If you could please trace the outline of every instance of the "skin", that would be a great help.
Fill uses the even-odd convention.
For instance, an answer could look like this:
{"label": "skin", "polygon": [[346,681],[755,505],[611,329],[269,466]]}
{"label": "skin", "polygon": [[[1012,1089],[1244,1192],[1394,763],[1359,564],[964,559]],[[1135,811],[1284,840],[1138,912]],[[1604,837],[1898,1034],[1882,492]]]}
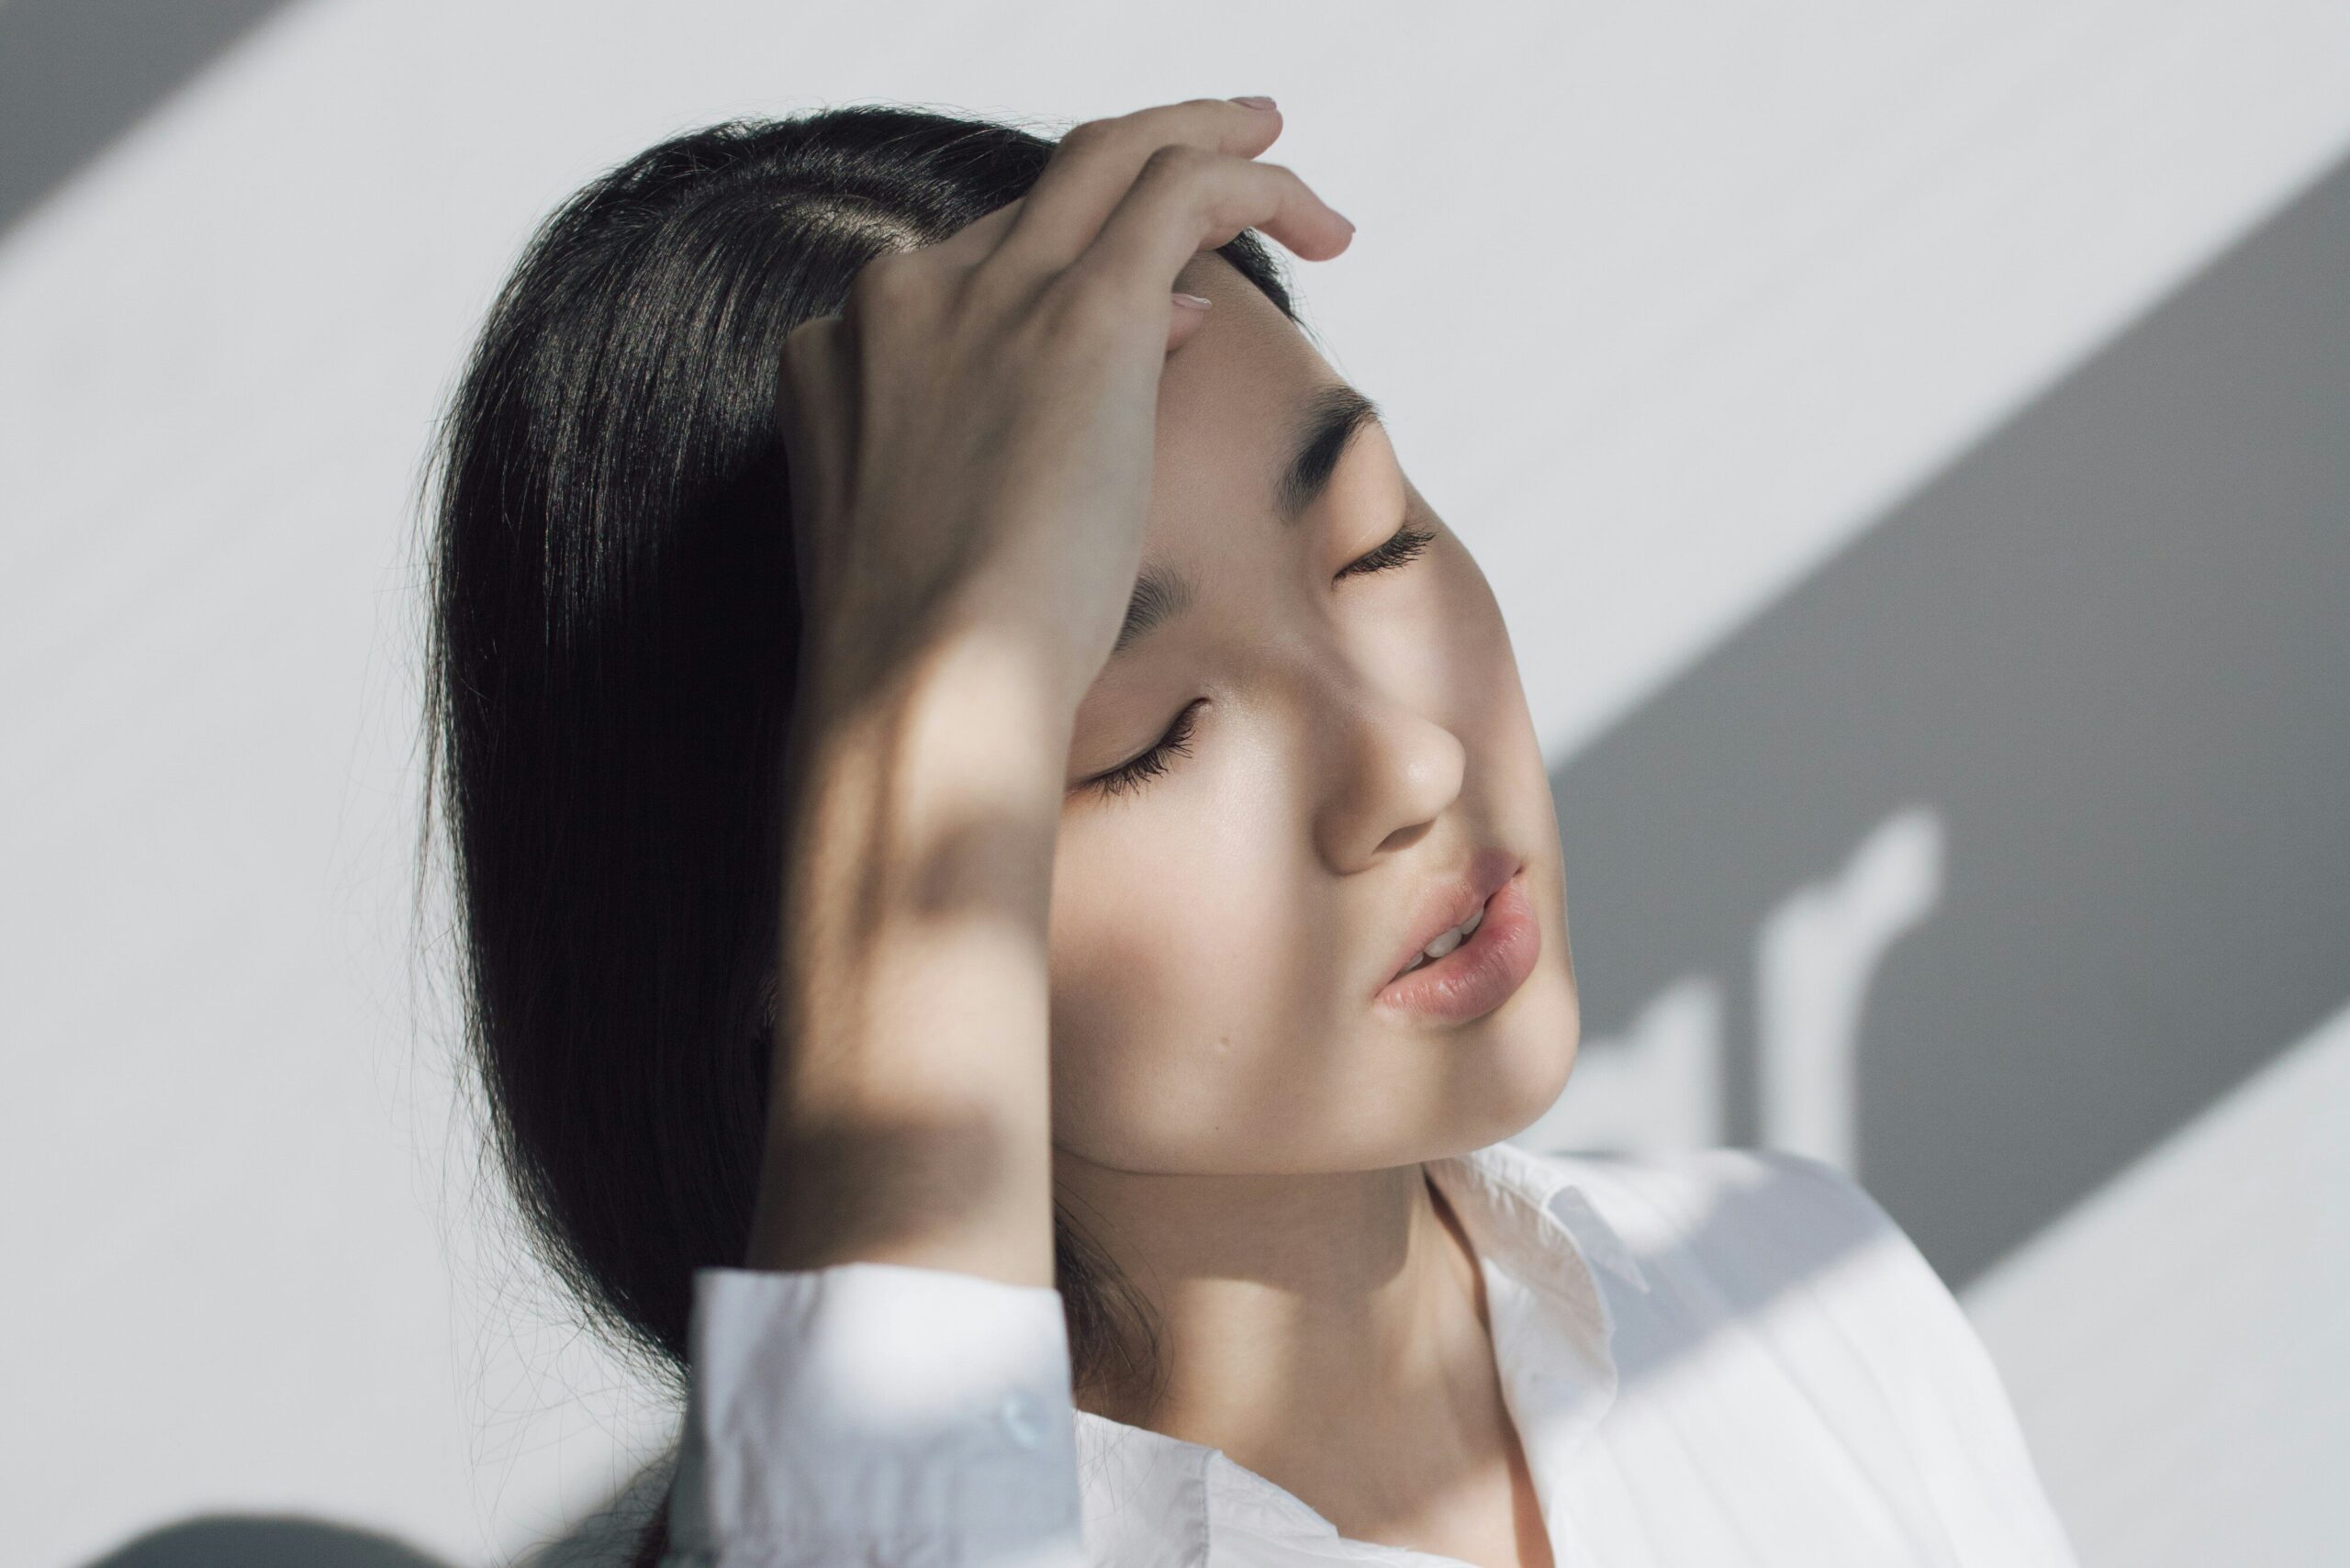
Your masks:
{"label": "skin", "polygon": [[[1405,476],[1388,434],[1375,423],[1357,432],[1323,498],[1292,529],[1278,522],[1270,490],[1307,395],[1341,379],[1275,307],[1217,256],[1201,255],[1177,284],[1214,302],[1169,356],[1162,379],[1146,555],[1195,579],[1197,602],[1110,661],[1079,704],[1053,870],[1050,930],[1052,1123],[1057,1188],[1158,1315],[1170,1377],[1154,1403],[1112,1389],[1080,1400],[1097,1413],[1215,1447],[1306,1499],[1348,1535],[1490,1562],[1547,1562],[1521,1453],[1503,1406],[1474,1256],[1419,1162],[1479,1148],[1531,1124],[1566,1084],[1580,1025],[1549,778],[1498,607],[1474,559]],[[1467,1025],[1427,1023],[1371,1006],[1416,896],[1491,845],[1516,851],[1542,938],[1539,967],[1501,1006]],[[1157,743],[1183,705],[1204,695],[1189,744],[1162,774],[1105,797],[1080,783]],[[1389,571],[1331,579],[1406,523],[1438,534],[1421,555]]]}
{"label": "skin", "polygon": [[[1270,491],[1307,396],[1339,380],[1292,324],[1212,252],[1248,227],[1315,261],[1343,252],[1353,228],[1284,167],[1255,162],[1280,129],[1271,107],[1195,99],[1072,129],[1029,195],[933,247],[867,264],[842,315],[800,325],[785,342],[778,395],[805,624],[785,788],[777,1031],[767,1148],[746,1266],[796,1271],[867,1260],[1051,1286],[1057,1196],[1155,1308],[1172,1378],[1159,1395],[1090,1389],[1086,1408],[1214,1447],[1292,1491],[1350,1537],[1427,1550],[1489,1568],[1548,1568],[1541,1523],[1500,1391],[1476,1258],[1421,1168],[1527,1126],[1562,1090],[1577,1047],[1576,999],[1549,781],[1497,606],[1469,554],[1412,487],[1379,429],[1358,431],[1326,494],[1293,528],[1280,526]],[[1496,846],[1516,855],[1541,938],[1538,969],[1503,1004],[1467,1025],[1422,1021],[1373,1004],[1420,899]],[[1113,642],[1138,569],[1161,565],[1194,579],[1193,607],[1121,653]],[[1183,706],[1203,696],[1189,752],[1131,792],[1103,797],[1084,782],[1158,741]],[[1423,554],[1388,572],[1336,578],[1409,521],[1435,535]],[[1207,297],[1204,315],[1169,304],[1170,288]]]}

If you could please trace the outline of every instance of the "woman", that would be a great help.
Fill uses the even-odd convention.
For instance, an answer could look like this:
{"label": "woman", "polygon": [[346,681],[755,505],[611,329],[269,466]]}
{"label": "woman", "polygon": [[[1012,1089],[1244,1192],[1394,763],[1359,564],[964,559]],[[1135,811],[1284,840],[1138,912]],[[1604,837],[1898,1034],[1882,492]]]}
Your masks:
{"label": "woman", "polygon": [[1538,1157],[1508,1145],[1566,1086],[1579,1028],[1553,803],[1504,624],[1471,554],[1405,476],[1376,408],[1308,342],[1263,234],[1316,262],[1345,251],[1353,227],[1266,151],[1281,124],[1270,100],[1193,100],[1082,125],[1060,140],[922,112],[862,107],[681,136],[598,179],[549,220],[498,300],[450,412],[435,550],[433,736],[462,896],[472,1036],[514,1182],[568,1282],[687,1381],[689,1408],[662,1544],[677,1563],[1626,1562],[2069,1562],[1989,1363],[1931,1270],[1858,1187],[1813,1161],[1728,1149],[1673,1159]]}

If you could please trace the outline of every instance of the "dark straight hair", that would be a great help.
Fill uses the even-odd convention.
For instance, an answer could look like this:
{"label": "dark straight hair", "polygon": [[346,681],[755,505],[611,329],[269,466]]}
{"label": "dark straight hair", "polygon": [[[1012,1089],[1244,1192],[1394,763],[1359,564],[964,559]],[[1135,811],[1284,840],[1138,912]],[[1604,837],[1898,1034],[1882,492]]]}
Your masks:
{"label": "dark straight hair", "polygon": [[[1031,188],[1054,143],[1014,126],[906,107],[859,105],[778,120],[731,120],[660,142],[591,181],[544,220],[495,298],[437,431],[430,463],[424,868],[436,825],[447,834],[464,1039],[498,1159],[545,1259],[614,1340],[682,1383],[695,1269],[742,1263],[760,1172],[771,1061],[781,851],[779,779],[801,624],[774,394],[782,340],[801,320],[842,310],[853,276],[875,255],[935,242]],[[1157,1335],[1065,1206],[1056,1204],[1056,1263],[1077,1383],[1151,1381]],[[1247,230],[1217,252],[1295,321],[1280,261]]]}

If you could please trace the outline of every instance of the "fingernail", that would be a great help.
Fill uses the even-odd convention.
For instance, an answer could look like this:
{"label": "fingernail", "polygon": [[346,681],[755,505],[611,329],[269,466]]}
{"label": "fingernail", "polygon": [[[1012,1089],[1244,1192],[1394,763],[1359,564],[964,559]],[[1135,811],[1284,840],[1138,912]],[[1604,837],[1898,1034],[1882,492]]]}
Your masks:
{"label": "fingernail", "polygon": [[1255,95],[1232,97],[1229,101],[1262,110],[1271,110],[1277,107],[1275,100],[1269,96]]}
{"label": "fingernail", "polygon": [[1175,304],[1192,309],[1206,309],[1211,308],[1213,302],[1206,297],[1178,291],[1171,294],[1171,298]]}

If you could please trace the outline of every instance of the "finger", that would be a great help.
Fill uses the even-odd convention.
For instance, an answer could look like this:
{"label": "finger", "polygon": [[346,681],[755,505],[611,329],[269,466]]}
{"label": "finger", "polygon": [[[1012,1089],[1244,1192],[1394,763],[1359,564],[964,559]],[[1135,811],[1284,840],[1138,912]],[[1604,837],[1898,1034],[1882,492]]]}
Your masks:
{"label": "finger", "polygon": [[1245,229],[1259,228],[1307,260],[1327,259],[1348,247],[1354,226],[1321,201],[1294,173],[1281,166],[1174,146],[1154,154],[1084,255],[1066,271],[1071,279],[1099,284],[1135,300],[1166,297],[1179,270],[1198,252],[1222,246]]}
{"label": "finger", "polygon": [[1015,198],[967,225],[931,249],[939,257],[970,266],[996,251],[1022,210],[1025,198]]}
{"label": "finger", "polygon": [[1192,338],[1207,319],[1212,303],[1204,297],[1174,291],[1170,298],[1170,317],[1165,352],[1171,354]]}
{"label": "finger", "polygon": [[1223,99],[1202,98],[1153,107],[1122,117],[1082,123],[1066,134],[1022,202],[1022,208],[990,260],[990,265],[1039,273],[1058,271],[1084,252],[1154,153],[1170,143],[1240,158],[1252,158],[1272,143],[1281,129],[1280,113]]}

